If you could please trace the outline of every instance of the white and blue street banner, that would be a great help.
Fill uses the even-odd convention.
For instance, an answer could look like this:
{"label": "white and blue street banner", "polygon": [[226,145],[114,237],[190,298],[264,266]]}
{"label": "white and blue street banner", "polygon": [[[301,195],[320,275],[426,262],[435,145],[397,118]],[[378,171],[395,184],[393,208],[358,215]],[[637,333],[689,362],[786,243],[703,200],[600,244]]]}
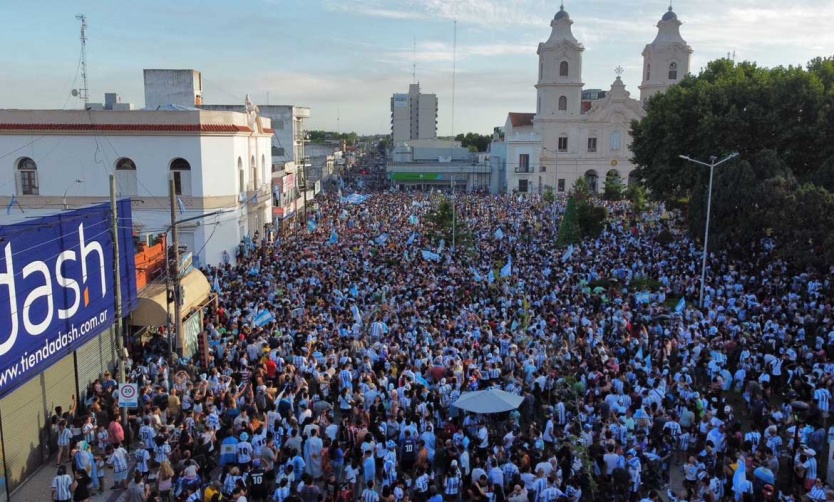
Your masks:
{"label": "white and blue street banner", "polygon": [[[115,321],[114,251],[111,230],[111,211],[108,203],[61,213],[16,224],[0,226],[0,397],[7,394],[112,326]],[[137,303],[131,208],[129,199],[118,202],[118,234],[120,250],[122,304],[123,315],[127,315]]]}

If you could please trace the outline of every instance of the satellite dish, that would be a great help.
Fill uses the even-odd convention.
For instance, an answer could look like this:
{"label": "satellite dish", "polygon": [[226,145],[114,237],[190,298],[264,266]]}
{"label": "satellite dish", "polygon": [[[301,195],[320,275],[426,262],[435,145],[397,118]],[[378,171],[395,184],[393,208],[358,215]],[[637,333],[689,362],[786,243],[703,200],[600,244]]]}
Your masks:
{"label": "satellite dish", "polygon": [[76,89],[72,89],[71,93],[73,97],[77,97],[78,95],[78,90]]}

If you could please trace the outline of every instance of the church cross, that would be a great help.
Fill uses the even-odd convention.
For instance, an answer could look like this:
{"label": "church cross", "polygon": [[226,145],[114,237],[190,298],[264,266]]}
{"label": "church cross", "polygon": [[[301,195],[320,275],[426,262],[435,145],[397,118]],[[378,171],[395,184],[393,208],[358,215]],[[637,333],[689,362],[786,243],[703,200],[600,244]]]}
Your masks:
{"label": "church cross", "polygon": [[621,66],[617,66],[614,70],[618,77],[618,78],[623,74],[624,70]]}

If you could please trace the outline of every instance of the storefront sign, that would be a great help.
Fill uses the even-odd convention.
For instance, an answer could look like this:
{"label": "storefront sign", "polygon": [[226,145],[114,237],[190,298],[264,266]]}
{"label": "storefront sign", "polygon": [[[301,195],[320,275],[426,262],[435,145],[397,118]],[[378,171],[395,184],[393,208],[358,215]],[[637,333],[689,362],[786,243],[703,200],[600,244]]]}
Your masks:
{"label": "storefront sign", "polygon": [[[0,397],[7,394],[108,328],[115,322],[113,241],[111,234],[111,212],[108,203],[11,225],[0,226]],[[122,303],[125,316],[137,301],[130,200],[118,202]]]}

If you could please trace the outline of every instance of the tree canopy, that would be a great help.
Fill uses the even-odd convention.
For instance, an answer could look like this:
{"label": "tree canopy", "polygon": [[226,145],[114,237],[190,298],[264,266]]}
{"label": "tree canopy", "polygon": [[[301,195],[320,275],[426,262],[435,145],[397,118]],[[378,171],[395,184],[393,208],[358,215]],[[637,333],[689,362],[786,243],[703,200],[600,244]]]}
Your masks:
{"label": "tree canopy", "polygon": [[748,62],[738,63],[725,59],[713,61],[697,76],[687,76],[677,85],[650,99],[645,119],[632,124],[632,148],[638,176],[654,198],[670,202],[688,202],[688,223],[692,233],[699,237],[704,230],[709,169],[679,158],[681,154],[707,163],[711,156],[722,156],[738,151],[739,157],[716,168],[712,200],[711,244],[740,251],[768,235],[774,236],[781,253],[797,259],[799,263],[820,265],[833,263],[820,252],[810,260],[800,255],[834,240],[834,226],[823,229],[809,217],[809,210],[824,211],[833,201],[830,190],[834,189],[834,58],[818,59],[810,62],[806,68],[792,66],[767,69]]}
{"label": "tree canopy", "polygon": [[327,141],[339,141],[343,140],[350,146],[355,146],[359,138],[356,132],[343,133],[339,133],[331,131],[315,130],[309,130],[307,133],[311,143],[323,143]]}
{"label": "tree canopy", "polygon": [[424,221],[428,230],[427,234],[431,241],[437,244],[442,239],[447,246],[451,246],[454,240],[456,246],[460,249],[468,249],[473,244],[472,235],[463,219],[454,214],[453,201],[447,197],[443,196],[439,196],[439,201],[436,207],[425,216]]}
{"label": "tree canopy", "polygon": [[492,140],[492,136],[469,132],[465,134],[461,133],[455,137],[455,141],[461,141],[461,146],[466,147],[475,152],[485,152]]}

